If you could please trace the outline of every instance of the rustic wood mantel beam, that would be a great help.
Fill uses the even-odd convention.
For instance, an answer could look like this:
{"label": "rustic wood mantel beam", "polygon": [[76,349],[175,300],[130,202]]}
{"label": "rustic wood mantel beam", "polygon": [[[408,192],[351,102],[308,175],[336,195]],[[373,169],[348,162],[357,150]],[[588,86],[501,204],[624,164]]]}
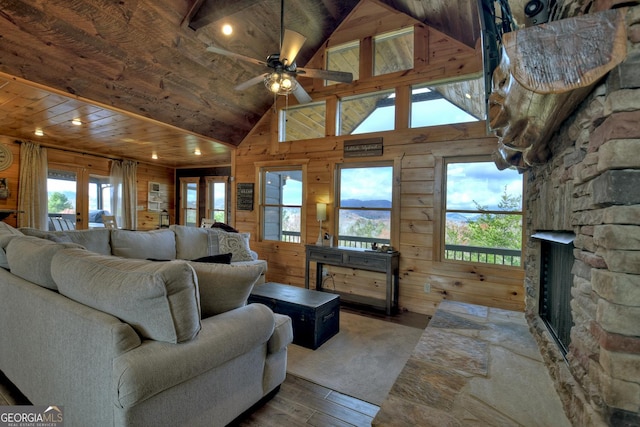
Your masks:
{"label": "rustic wood mantel beam", "polygon": [[493,74],[493,90],[489,97],[489,126],[499,140],[493,159],[501,170],[514,165],[523,170],[535,164],[542,164],[548,159],[549,153],[547,142],[553,133],[587,95],[601,78],[625,59],[627,38],[625,20],[626,9],[617,9],[565,19],[504,34],[501,61]]}

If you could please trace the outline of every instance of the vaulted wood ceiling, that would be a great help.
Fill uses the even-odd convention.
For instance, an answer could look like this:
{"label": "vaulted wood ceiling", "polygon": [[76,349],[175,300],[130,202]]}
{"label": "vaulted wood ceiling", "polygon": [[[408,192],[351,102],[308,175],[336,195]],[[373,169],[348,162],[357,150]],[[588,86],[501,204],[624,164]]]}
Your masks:
{"label": "vaulted wood ceiling", "polygon": [[[230,149],[241,141],[273,103],[273,98],[260,84],[239,93],[233,89],[235,85],[263,72],[259,66],[207,52],[206,47],[211,44],[248,56],[260,59],[278,51],[280,24],[280,0],[76,0],[0,0],[0,114],[0,134],[92,153],[150,161],[151,152],[157,152],[159,164],[177,167],[228,163]],[[357,4],[359,0],[285,0],[284,26],[308,38],[296,61],[302,67]],[[480,32],[476,0],[380,0],[385,3],[471,46],[476,46]],[[222,23],[233,24],[234,32],[229,38],[220,33]],[[523,1],[511,2],[514,15],[519,13]],[[82,117],[83,127],[72,126],[71,118]],[[33,134],[35,127],[41,127],[46,134],[41,139]],[[201,150],[203,156],[193,156],[195,149]]]}

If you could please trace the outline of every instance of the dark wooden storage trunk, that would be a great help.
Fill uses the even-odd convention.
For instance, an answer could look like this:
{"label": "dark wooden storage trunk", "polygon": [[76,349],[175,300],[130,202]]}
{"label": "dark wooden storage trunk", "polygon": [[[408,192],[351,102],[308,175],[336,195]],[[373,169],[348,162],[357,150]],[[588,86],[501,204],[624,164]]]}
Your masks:
{"label": "dark wooden storage trunk", "polygon": [[291,317],[294,336],[293,343],[312,349],[316,349],[339,331],[339,295],[270,282],[255,286],[249,298],[250,303],[261,303],[271,308],[274,312]]}

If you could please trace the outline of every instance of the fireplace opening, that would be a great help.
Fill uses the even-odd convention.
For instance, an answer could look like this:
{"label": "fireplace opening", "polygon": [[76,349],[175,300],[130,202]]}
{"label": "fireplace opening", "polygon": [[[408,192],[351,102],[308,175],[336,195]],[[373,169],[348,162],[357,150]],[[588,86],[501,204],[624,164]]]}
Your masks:
{"label": "fireplace opening", "polygon": [[563,355],[567,354],[570,342],[570,334],[573,323],[570,304],[571,298],[571,291],[573,280],[572,269],[574,261],[573,248],[574,233],[549,232],[541,232],[531,236],[541,241],[541,257],[539,315],[557,343]]}

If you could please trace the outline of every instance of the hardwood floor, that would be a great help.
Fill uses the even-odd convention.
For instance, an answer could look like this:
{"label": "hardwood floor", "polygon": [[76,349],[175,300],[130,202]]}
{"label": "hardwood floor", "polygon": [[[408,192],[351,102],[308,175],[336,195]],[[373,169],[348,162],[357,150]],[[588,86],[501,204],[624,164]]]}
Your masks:
{"label": "hardwood floor", "polygon": [[281,386],[280,391],[262,405],[253,408],[233,423],[233,427],[263,426],[267,427],[300,426],[370,426],[372,421],[379,409],[378,406],[353,398],[297,377],[287,374],[287,378]]}

